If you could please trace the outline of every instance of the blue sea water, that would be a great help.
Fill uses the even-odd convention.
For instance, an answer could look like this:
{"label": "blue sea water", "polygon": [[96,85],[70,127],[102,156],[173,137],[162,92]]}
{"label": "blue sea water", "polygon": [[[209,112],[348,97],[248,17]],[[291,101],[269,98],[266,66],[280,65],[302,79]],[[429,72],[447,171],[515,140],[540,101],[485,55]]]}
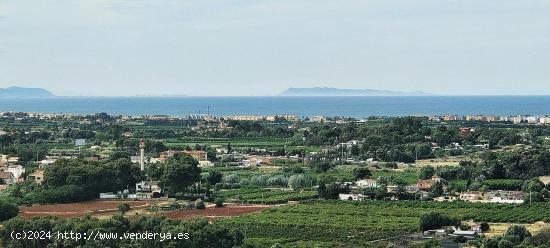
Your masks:
{"label": "blue sea water", "polygon": [[311,116],[315,115],[357,117],[380,116],[435,115],[451,114],[464,115],[476,114],[499,115],[516,115],[520,114],[541,115],[550,115],[550,96],[400,96],[374,96],[372,97],[73,97],[0,99],[0,111],[34,112],[47,113],[66,113],[85,114],[103,112],[111,114],[136,115],[172,115],[181,116],[191,114],[205,114],[210,110],[209,114],[218,116],[231,115],[258,115],[287,114],[301,116]]}

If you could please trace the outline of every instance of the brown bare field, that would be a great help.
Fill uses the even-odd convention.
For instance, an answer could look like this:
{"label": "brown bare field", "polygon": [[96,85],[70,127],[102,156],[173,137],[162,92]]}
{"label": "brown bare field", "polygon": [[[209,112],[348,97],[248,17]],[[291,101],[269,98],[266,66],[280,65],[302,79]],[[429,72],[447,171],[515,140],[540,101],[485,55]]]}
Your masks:
{"label": "brown bare field", "polygon": [[465,160],[472,160],[471,158],[464,156],[455,156],[451,157],[439,158],[429,159],[417,160],[415,164],[419,167],[431,166],[434,167],[454,167],[458,166],[460,161]]}
{"label": "brown bare field", "polygon": [[262,210],[270,207],[271,206],[253,205],[233,205],[231,206],[226,206],[221,208],[211,207],[201,210],[197,209],[189,210],[179,210],[162,213],[163,216],[174,219],[187,219],[195,217],[199,217],[216,218],[223,217],[238,216],[244,214],[258,212]]}
{"label": "brown bare field", "polygon": [[64,204],[41,205],[25,206],[20,207],[21,215],[25,218],[29,218],[49,215],[63,217],[70,217],[83,216],[87,214],[95,215],[98,214],[112,213],[117,211],[117,206],[121,203],[126,203],[130,205],[131,209],[142,208],[154,203],[160,203],[157,201],[153,202],[145,201],[114,201],[96,200],[94,201],[90,201],[78,203]]}

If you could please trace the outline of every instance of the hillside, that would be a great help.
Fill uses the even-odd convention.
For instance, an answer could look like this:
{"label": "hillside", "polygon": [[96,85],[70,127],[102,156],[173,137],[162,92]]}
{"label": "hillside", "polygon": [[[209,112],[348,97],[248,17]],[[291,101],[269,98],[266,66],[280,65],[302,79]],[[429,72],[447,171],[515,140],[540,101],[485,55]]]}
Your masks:
{"label": "hillside", "polygon": [[283,96],[409,96],[430,95],[429,93],[418,91],[411,92],[393,91],[384,90],[368,89],[344,89],[324,87],[314,87],[312,88],[289,88],[283,92],[278,95]]}
{"label": "hillside", "polygon": [[39,88],[29,88],[17,87],[11,86],[13,87],[4,88],[0,88],[0,97],[5,98],[16,98],[37,97],[54,97],[55,95],[49,91],[45,89]]}

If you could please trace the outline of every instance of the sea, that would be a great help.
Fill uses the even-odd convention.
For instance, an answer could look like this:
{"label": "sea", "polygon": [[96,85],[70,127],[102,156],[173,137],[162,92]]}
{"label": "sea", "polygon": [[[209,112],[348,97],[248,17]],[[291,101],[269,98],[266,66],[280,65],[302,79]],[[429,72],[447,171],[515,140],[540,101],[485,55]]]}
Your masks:
{"label": "sea", "polygon": [[335,116],[359,118],[373,116],[445,115],[496,115],[501,116],[524,115],[550,115],[550,96],[363,96],[359,97],[64,97],[42,98],[0,98],[0,112],[66,113],[77,114],[106,113],[116,115],[160,115],[183,116],[197,114],[206,114],[218,116],[239,115],[283,115],[310,116]]}

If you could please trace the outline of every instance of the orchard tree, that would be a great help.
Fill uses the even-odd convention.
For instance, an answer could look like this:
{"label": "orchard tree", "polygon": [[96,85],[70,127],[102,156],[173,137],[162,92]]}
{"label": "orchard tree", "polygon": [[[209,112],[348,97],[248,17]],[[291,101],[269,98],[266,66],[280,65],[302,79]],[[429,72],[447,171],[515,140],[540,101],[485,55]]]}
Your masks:
{"label": "orchard tree", "polygon": [[362,167],[354,169],[353,174],[355,178],[356,179],[358,180],[367,178],[371,176],[372,175],[370,170],[366,167]]}
{"label": "orchard tree", "polygon": [[211,185],[214,185],[221,182],[223,176],[224,175],[217,170],[211,170],[208,174],[207,178],[206,178],[208,183]]}
{"label": "orchard tree", "polygon": [[429,179],[433,177],[435,173],[435,169],[431,166],[425,166],[420,170],[420,174],[419,176],[421,180],[425,180]]}

